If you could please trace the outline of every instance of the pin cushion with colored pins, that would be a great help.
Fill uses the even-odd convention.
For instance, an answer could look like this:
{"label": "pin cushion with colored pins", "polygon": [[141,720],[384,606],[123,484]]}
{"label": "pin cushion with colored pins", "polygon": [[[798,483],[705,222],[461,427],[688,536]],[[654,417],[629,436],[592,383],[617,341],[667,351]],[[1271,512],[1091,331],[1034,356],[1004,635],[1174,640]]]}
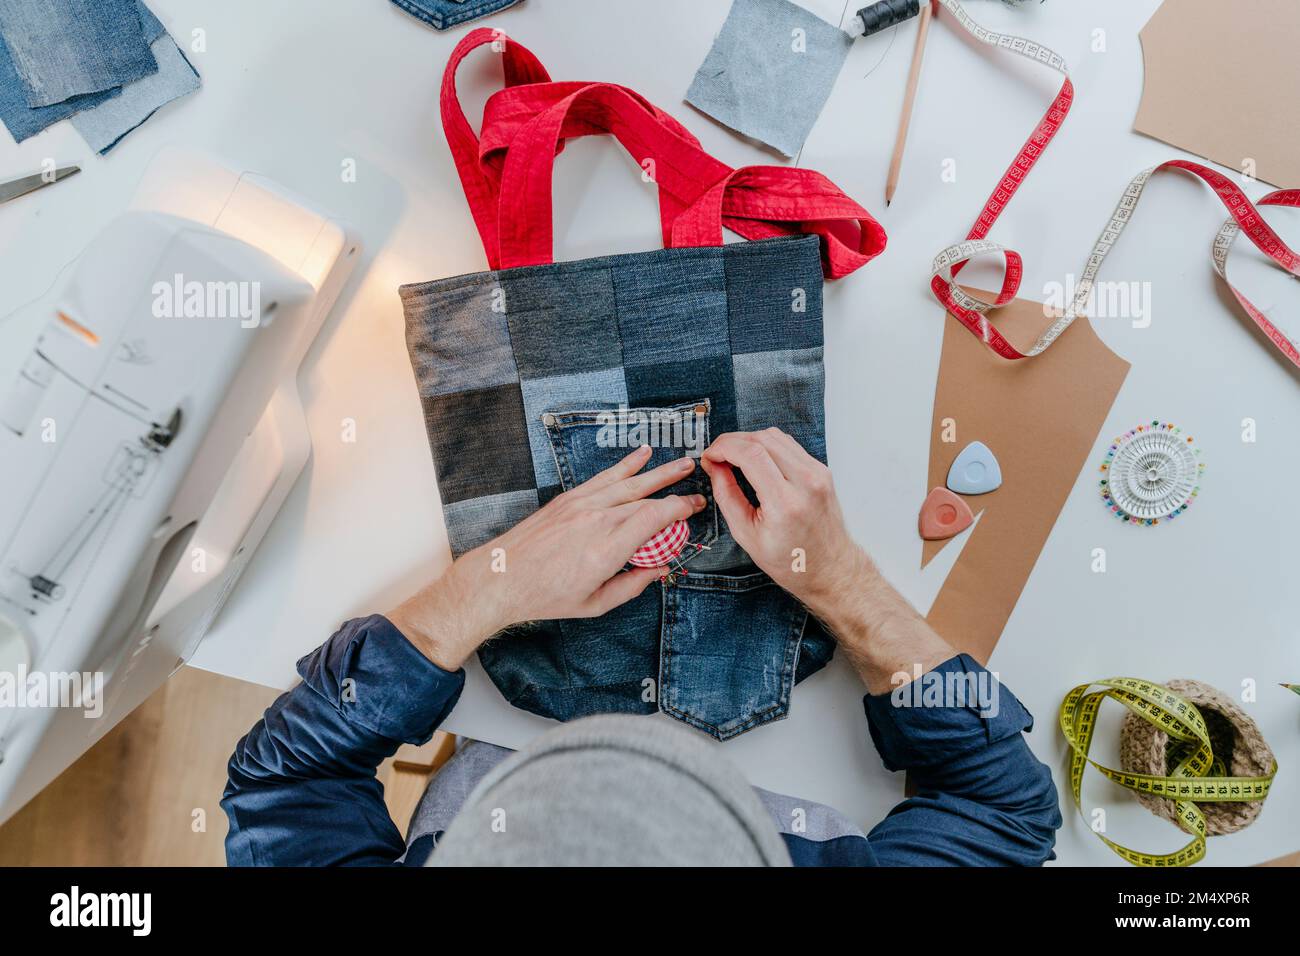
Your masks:
{"label": "pin cushion with colored pins", "polygon": [[628,561],[634,566],[645,568],[667,568],[665,580],[675,581],[677,576],[687,576],[688,572],[681,560],[681,554],[688,547],[700,551],[709,550],[708,546],[689,541],[689,527],[685,521],[679,519],[657,533],[641,546]]}
{"label": "pin cushion with colored pins", "polygon": [[1123,522],[1143,526],[1156,526],[1163,520],[1171,520],[1185,511],[1199,494],[1199,478],[1204,469],[1194,439],[1172,423],[1154,420],[1148,424],[1139,425],[1113,440],[1100,469],[1104,476],[1099,483],[1101,495],[1107,508]]}

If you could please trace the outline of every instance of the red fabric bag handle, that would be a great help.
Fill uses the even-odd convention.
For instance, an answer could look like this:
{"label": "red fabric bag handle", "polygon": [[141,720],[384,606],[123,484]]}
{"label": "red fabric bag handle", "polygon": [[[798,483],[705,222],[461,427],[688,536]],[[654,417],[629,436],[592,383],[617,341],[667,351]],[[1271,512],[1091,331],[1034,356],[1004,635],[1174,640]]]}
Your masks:
{"label": "red fabric bag handle", "polygon": [[500,185],[500,256],[502,267],[551,263],[553,252],[552,182],[554,154],[566,136],[588,130],[612,134],[659,188],[662,233],[665,245],[721,245],[721,229],[715,242],[699,241],[690,232],[674,234],[674,225],[683,212],[713,184],[726,178],[733,170],[672,130],[644,107],[636,93],[614,84],[591,83],[566,94],[517,129],[507,149]]}
{"label": "red fabric bag handle", "polygon": [[[560,98],[589,84],[578,82],[551,82],[547,71],[530,51],[494,30],[479,27],[465,36],[454,49],[443,74],[440,103],[443,127],[491,267],[499,269],[500,178],[509,146],[519,128]],[[474,132],[461,108],[454,80],[460,64],[473,50],[490,43],[502,56],[506,88],[490,97],[485,108],[481,141]],[[635,93],[628,92],[664,124],[699,145],[682,125]],[[604,127],[590,125],[577,116],[564,130],[564,138],[608,132]],[[671,222],[679,210],[674,208],[660,212],[665,223]],[[672,203],[672,197],[661,193],[661,203]]]}
{"label": "red fabric bag handle", "polygon": [[856,271],[885,249],[887,239],[885,230],[869,213],[819,172],[795,167],[755,165],[732,170],[725,179],[715,184],[673,223],[673,245],[720,245],[722,225],[751,240],[810,232],[822,237],[823,275],[832,280]]}
{"label": "red fabric bag handle", "polygon": [[[735,169],[711,157],[682,125],[635,92],[612,83],[552,83],[533,54],[493,30],[473,30],[454,50],[444,76],[442,110],[445,129],[493,269],[553,262],[551,187],[554,157],[568,137],[612,133],[658,184],[664,244],[669,247],[721,245],[723,225],[750,239],[807,233],[822,237],[823,269],[827,278],[837,278],[856,269],[884,250],[885,232],[869,213],[818,172],[790,167],[758,166]],[[504,43],[506,88],[493,95],[485,109],[482,142],[473,135],[456,98],[453,73],[470,50],[492,41]]]}
{"label": "red fabric bag handle", "polygon": [[550,76],[537,58],[522,45],[507,42],[503,34],[484,28],[477,28],[465,36],[453,50],[443,74],[440,98],[440,108],[444,132],[460,177],[467,201],[484,245],[491,269],[499,267],[496,258],[500,161],[494,164],[480,163],[479,141],[463,112],[455,86],[455,77],[460,64],[470,52],[482,45],[497,42],[502,43],[502,61],[506,88],[524,84],[549,83]]}

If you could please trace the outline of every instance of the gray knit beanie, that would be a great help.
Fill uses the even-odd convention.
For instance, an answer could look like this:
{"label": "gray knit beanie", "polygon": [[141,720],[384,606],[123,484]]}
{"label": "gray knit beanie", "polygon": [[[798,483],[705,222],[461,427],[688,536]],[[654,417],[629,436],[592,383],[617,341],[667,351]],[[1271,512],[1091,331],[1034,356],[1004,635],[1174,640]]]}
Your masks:
{"label": "gray knit beanie", "polygon": [[790,857],[771,817],[740,773],[718,751],[717,746],[666,720],[624,715],[585,718],[547,733],[491,771],[474,790],[430,857],[428,866],[530,865],[623,866],[790,866]]}

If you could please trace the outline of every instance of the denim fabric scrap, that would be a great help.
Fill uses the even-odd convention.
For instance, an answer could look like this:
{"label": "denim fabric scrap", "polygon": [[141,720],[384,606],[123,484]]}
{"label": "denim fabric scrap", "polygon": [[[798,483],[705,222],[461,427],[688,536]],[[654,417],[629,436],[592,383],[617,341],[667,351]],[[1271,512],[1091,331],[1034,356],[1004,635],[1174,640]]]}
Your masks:
{"label": "denim fabric scrap", "polygon": [[197,90],[200,85],[199,75],[171,37],[164,32],[151,45],[159,67],[157,73],[123,88],[121,95],[90,110],[73,115],[71,122],[92,149],[101,154],[106,154],[165,105]]}
{"label": "denim fabric scrap", "polygon": [[21,143],[51,126],[81,111],[93,108],[121,94],[120,88],[71,98],[63,102],[46,107],[32,108],[28,106],[23,86],[6,45],[0,41],[0,118],[16,143]]}
{"label": "denim fabric scrap", "polygon": [[709,116],[737,132],[761,141],[791,158],[799,152],[829,96],[853,41],[851,36],[789,0],[735,0],[727,18],[686,94],[686,101]]}
{"label": "denim fabric scrap", "polygon": [[[16,142],[21,143],[49,127],[82,111],[91,109],[121,94],[121,87],[99,92],[72,97],[62,102],[48,106],[33,108],[28,105],[25,88],[0,27],[0,118]],[[145,40],[150,45],[165,32],[162,25],[143,3],[134,0]]]}
{"label": "denim fabric scrap", "polygon": [[438,30],[445,30],[458,24],[485,17],[516,4],[520,0],[390,0],[397,6],[407,13],[417,18]]}
{"label": "denim fabric scrap", "polygon": [[30,107],[50,106],[78,96],[124,86],[156,72],[158,67],[145,36],[135,0],[0,0],[0,29]]}
{"label": "denim fabric scrap", "polygon": [[[111,110],[78,130],[98,152],[106,152],[166,101],[159,91],[172,91],[177,96],[189,91],[190,82],[197,88],[197,75],[184,59],[155,15],[140,0],[132,0],[145,39],[153,52],[155,64],[163,64],[157,72],[130,86],[133,103]],[[37,108],[27,107],[22,83],[7,45],[0,41],[0,118],[16,142],[20,143],[62,120],[98,109],[104,104],[122,96],[123,87],[73,97],[61,103]],[[146,110],[145,105],[151,99],[157,101],[152,110]]]}

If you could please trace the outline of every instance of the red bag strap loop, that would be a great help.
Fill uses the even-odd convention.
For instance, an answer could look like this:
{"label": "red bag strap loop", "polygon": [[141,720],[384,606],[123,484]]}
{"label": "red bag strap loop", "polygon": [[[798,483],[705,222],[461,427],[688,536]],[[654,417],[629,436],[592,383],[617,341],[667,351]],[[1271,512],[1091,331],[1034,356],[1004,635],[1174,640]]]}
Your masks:
{"label": "red bag strap loop", "polygon": [[453,156],[470,209],[483,242],[491,268],[496,268],[499,173],[493,166],[480,162],[479,141],[463,112],[456,89],[455,78],[461,62],[474,50],[486,44],[497,44],[502,56],[506,88],[527,84],[550,82],[550,76],[537,58],[525,46],[509,41],[500,31],[476,27],[455,46],[444,71],[440,97],[440,108],[444,133]]}
{"label": "red bag strap loop", "polygon": [[563,97],[519,128],[509,146],[501,181],[500,209],[510,211],[500,224],[500,260],[503,267],[551,263],[553,254],[552,184],[554,156],[565,132],[604,131],[614,136],[659,188],[663,243],[673,246],[673,223],[709,186],[729,175],[732,169],[706,153],[695,144],[681,137],[658,118],[635,93],[615,84],[595,83],[584,86]]}
{"label": "red bag strap loop", "polygon": [[[553,255],[552,182],[554,156],[569,137],[612,133],[658,185],[663,238],[666,247],[721,245],[723,225],[750,239],[805,233],[819,235],[823,241],[823,270],[829,279],[853,272],[884,249],[885,232],[872,216],[819,173],[797,168],[758,166],[736,170],[707,154],[684,126],[634,91],[611,83],[552,82],[534,55],[496,31],[481,29],[473,31],[455,48],[444,75],[441,97],[444,127],[492,268],[501,268],[550,263]],[[453,75],[469,51],[490,42],[503,45],[506,88],[492,95],[485,108],[481,142],[470,128],[457,99]]]}
{"label": "red bag strap loop", "polygon": [[819,172],[796,167],[768,166],[749,166],[736,169],[706,192],[673,223],[673,246],[720,245],[722,225],[750,240],[810,232],[822,237],[823,270],[828,279],[849,274],[883,251],[887,240],[885,231],[871,215]]}
{"label": "red bag strap loop", "polygon": [[[504,162],[504,155],[520,129],[535,117],[560,101],[592,85],[616,86],[616,84],[595,84],[585,81],[554,81],[545,83],[515,86],[498,91],[490,97],[485,107],[479,152],[481,161],[497,164]],[[609,129],[581,110],[573,110],[566,119],[561,132],[563,140],[588,135],[609,133]],[[618,86],[657,120],[679,136],[698,148],[700,143],[683,125],[630,88]]]}

